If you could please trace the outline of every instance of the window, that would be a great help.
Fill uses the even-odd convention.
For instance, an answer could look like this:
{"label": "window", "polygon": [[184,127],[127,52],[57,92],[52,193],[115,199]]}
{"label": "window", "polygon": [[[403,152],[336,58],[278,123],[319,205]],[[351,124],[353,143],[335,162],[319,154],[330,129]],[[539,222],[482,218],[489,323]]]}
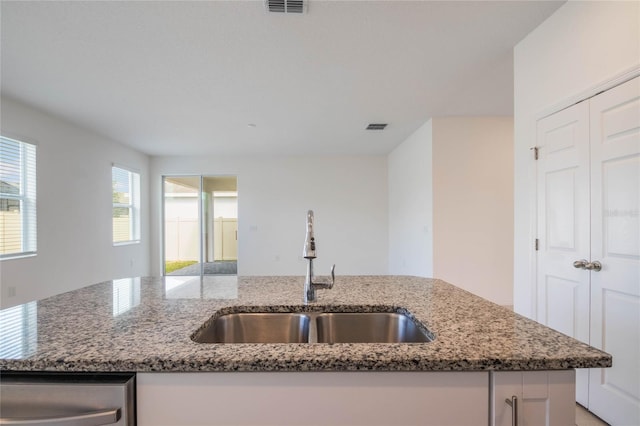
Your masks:
{"label": "window", "polygon": [[140,242],[140,174],[118,167],[112,166],[112,186],[113,208],[112,216],[113,220],[113,243],[116,244]]}
{"label": "window", "polygon": [[36,225],[36,145],[22,142],[0,136],[0,258],[7,258],[35,254],[37,248]]}

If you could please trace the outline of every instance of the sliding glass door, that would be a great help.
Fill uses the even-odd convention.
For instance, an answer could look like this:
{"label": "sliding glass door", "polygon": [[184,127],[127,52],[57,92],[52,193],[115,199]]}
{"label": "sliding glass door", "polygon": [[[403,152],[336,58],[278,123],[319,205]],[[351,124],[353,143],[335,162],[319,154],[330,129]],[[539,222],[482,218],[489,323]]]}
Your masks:
{"label": "sliding glass door", "polygon": [[237,180],[235,176],[165,176],[163,180],[164,262],[164,275],[237,275],[237,229],[238,205]]}

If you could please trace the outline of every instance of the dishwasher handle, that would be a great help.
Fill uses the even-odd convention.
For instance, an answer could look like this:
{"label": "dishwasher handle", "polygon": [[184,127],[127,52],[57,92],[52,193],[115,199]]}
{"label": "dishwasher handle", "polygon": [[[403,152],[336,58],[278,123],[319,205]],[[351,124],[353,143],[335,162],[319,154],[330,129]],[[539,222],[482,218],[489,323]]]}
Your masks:
{"label": "dishwasher handle", "polygon": [[36,418],[4,418],[0,417],[0,425],[14,426],[33,425],[58,426],[99,426],[113,424],[119,421],[121,416],[121,412],[120,408],[87,412],[76,415],[49,417],[44,418],[40,417]]}

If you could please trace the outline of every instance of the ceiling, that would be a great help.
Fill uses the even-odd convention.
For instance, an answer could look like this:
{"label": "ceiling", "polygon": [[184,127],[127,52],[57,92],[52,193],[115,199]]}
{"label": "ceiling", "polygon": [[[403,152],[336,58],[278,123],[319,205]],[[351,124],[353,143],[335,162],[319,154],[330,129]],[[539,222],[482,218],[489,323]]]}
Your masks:
{"label": "ceiling", "polygon": [[[262,1],[1,1],[1,94],[49,112],[150,155],[380,155],[388,153],[431,117],[457,115],[513,115],[512,47],[562,5],[564,1],[493,1],[310,1],[304,14],[268,14]],[[384,131],[364,131],[368,123],[389,123]]]}

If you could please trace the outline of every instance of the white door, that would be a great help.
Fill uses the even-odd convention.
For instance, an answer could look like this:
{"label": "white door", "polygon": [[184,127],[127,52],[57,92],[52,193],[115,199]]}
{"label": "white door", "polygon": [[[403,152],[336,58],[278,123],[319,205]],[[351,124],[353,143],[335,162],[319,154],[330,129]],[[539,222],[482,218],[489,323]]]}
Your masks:
{"label": "white door", "polygon": [[590,374],[589,409],[612,424],[621,425],[640,425],[640,77],[592,98],[590,108],[591,130],[591,197],[592,201],[591,258],[603,264],[600,271],[591,270],[591,334],[590,344],[613,355],[613,367],[605,369],[591,369]]}
{"label": "white door", "polygon": [[[546,325],[583,342],[589,343],[589,274],[572,266],[576,260],[590,260],[590,224],[589,174],[589,102],[582,102],[539,121],[537,130],[538,162],[538,230],[539,246],[537,268],[538,321]],[[577,401],[587,407],[588,401],[588,370],[578,370],[576,376]]]}

